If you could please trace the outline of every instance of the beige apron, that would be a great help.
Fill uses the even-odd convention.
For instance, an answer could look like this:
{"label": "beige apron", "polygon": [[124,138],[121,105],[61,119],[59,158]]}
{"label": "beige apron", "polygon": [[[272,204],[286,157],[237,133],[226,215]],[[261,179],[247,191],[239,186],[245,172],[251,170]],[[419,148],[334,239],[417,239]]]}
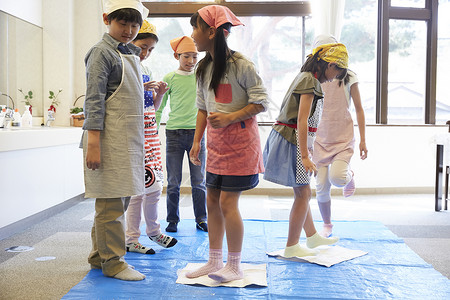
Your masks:
{"label": "beige apron", "polygon": [[[105,102],[105,108],[104,129],[100,135],[101,160],[99,169],[92,171],[85,166],[84,170],[86,191],[85,198],[113,198],[144,194],[144,126],[143,105],[144,107],[142,76],[139,64],[139,58],[134,55],[124,55],[119,53],[122,63],[122,80],[118,88]],[[83,146],[84,162],[86,165],[87,134],[83,136]]]}
{"label": "beige apron", "polygon": [[322,116],[316,133],[316,137],[314,145],[313,160],[318,168],[329,165],[335,160],[342,160],[349,163],[354,152],[354,127],[352,118],[349,109],[350,103],[347,99],[344,89],[348,87],[343,85],[339,87],[336,80],[331,82],[323,83],[322,88],[325,95],[323,106]]}

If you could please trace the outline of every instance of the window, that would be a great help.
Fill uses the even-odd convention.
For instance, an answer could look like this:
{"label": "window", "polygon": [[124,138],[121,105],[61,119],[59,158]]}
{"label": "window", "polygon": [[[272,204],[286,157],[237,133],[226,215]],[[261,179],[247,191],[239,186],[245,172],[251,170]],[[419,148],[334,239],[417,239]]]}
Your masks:
{"label": "window", "polygon": [[447,120],[450,120],[450,98],[448,85],[450,81],[450,74],[447,67],[450,66],[450,17],[450,0],[439,0],[438,35],[438,39],[437,44],[438,48],[437,53],[437,75],[436,98],[436,124],[445,124]]}
{"label": "window", "polygon": [[[390,6],[391,0],[378,0],[378,17],[377,72],[376,121],[380,124],[394,123],[409,124],[419,123],[436,124],[436,96],[437,10],[438,4],[437,0],[427,0],[424,8],[407,8]],[[416,76],[414,80],[412,73]]]}
{"label": "window", "polygon": [[[255,63],[268,91],[271,101],[268,111],[258,115],[258,122],[273,122],[278,116],[282,100],[292,81],[299,72],[305,57],[310,51],[313,38],[312,26],[310,25],[311,19],[300,16],[289,16],[290,12],[286,12],[287,16],[240,16],[238,11],[234,11],[245,25],[232,28],[228,43],[231,49],[242,53]],[[190,36],[192,32],[192,28],[189,22],[191,13],[187,16],[166,18],[167,17],[152,17],[151,13],[148,21],[156,26],[159,37],[159,41],[150,58],[143,62],[152,71],[154,80],[162,80],[164,75],[178,68],[178,62],[173,56],[173,52],[168,41],[174,38],[185,35]],[[162,122],[167,121],[168,111],[164,110]],[[262,14],[268,14],[263,7],[258,7]],[[303,41],[304,37],[308,40],[308,45]],[[311,28],[307,33],[305,27]],[[199,58],[203,57],[203,52]]]}
{"label": "window", "polygon": [[[447,16],[450,12],[450,0],[439,0],[441,11],[439,34],[439,45],[437,46],[437,0],[345,0],[345,12],[342,31],[340,39],[348,48],[350,57],[350,68],[357,73],[367,124],[443,124],[450,116],[450,98],[445,88],[450,76],[444,66],[449,65],[450,43],[450,26]],[[233,28],[229,40],[230,48],[243,53],[255,63],[267,87],[272,103],[269,111],[258,116],[259,122],[273,122],[278,114],[280,105],[286,91],[311,49],[311,44],[315,34],[308,1],[287,2],[279,1],[237,1],[220,3],[228,6],[247,26]],[[192,29],[189,23],[190,16],[202,6],[216,2],[207,3],[199,1],[180,2],[168,1],[143,2],[150,10],[149,21],[155,24],[159,33],[160,41],[149,59],[145,62],[153,72],[155,80],[161,80],[164,75],[178,67],[177,61],[173,57],[169,43],[170,39],[184,35],[191,35]],[[437,47],[439,55],[439,63],[436,67],[436,57]]]}
{"label": "window", "polygon": [[425,110],[425,92],[426,60],[423,58],[426,57],[426,23],[422,21],[398,20],[390,20],[389,25],[389,50],[388,95],[388,124],[424,124]]}
{"label": "window", "polygon": [[[345,5],[344,16],[344,20],[340,39],[347,47],[349,54],[349,68],[356,73],[359,81],[358,86],[360,91],[362,104],[365,112],[366,124],[375,124],[375,102],[376,82],[376,53],[377,31],[377,5],[376,1],[347,0]],[[353,104],[351,110],[353,119],[356,120],[356,115]]]}

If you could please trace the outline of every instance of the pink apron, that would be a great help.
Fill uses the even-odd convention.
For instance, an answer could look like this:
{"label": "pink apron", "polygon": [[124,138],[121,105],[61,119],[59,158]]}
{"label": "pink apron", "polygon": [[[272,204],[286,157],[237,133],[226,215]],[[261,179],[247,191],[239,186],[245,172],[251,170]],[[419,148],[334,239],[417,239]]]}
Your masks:
{"label": "pink apron", "polygon": [[207,128],[207,158],[206,169],[208,172],[220,175],[226,175],[241,176],[252,175],[264,172],[261,147],[257,121],[256,116],[241,122],[235,123],[223,128],[216,129],[212,128],[208,121]]}
{"label": "pink apron", "polygon": [[[325,95],[323,110],[321,119],[316,133],[316,137],[314,145],[313,160],[318,168],[329,165],[335,160],[343,160],[349,163],[354,152],[354,127],[352,118],[349,109],[350,103],[347,99],[344,89],[348,88],[342,84],[339,88],[338,81],[322,83],[322,88]],[[332,97],[329,95],[335,95]]]}

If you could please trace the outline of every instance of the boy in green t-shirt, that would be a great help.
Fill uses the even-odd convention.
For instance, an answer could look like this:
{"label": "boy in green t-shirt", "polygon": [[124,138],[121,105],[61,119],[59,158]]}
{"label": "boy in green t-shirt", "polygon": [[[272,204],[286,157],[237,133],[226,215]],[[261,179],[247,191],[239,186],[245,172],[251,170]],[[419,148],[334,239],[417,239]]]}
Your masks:
{"label": "boy in green t-shirt", "polygon": [[[166,127],[166,161],[167,179],[168,183],[167,188],[167,219],[168,225],[165,231],[172,232],[177,232],[177,225],[180,220],[179,213],[179,204],[180,190],[184,152],[188,154],[192,146],[196,125],[197,114],[198,110],[196,106],[196,81],[194,71],[195,66],[197,62],[198,52],[194,42],[191,37],[183,36],[170,41],[171,46],[174,51],[174,56],[179,62],[179,68],[175,71],[168,73],[162,80],[168,84],[169,88],[168,92],[165,94],[160,107],[156,114],[157,123],[159,124],[161,119],[161,114],[169,99],[170,112]],[[207,231],[205,172],[205,146],[204,139],[202,139],[199,157],[201,161],[201,166],[196,166],[189,161],[190,175],[192,191],[192,196],[196,226],[200,230]]]}

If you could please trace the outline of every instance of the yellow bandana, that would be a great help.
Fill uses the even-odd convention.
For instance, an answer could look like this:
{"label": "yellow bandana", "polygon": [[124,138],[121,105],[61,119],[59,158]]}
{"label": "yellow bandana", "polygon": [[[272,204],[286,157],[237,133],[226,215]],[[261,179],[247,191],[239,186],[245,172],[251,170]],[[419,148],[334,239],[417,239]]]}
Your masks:
{"label": "yellow bandana", "polygon": [[331,63],[336,63],[338,67],[345,69],[349,68],[348,67],[348,55],[347,50],[344,44],[338,43],[333,43],[329,44],[324,44],[319,46],[314,49],[311,55],[315,55],[318,51],[319,58],[327,62]]}
{"label": "yellow bandana", "polygon": [[157,34],[156,27],[152,24],[147,21],[148,20],[144,20],[142,25],[138,33],[151,33],[157,36]]}

